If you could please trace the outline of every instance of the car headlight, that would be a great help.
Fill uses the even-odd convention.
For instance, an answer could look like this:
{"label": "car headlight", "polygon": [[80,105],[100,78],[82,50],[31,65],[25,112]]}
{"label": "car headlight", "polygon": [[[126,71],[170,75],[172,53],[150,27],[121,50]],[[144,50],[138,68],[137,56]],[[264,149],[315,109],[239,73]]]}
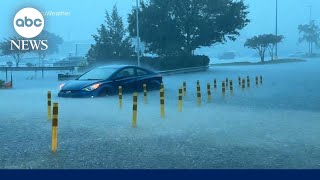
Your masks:
{"label": "car headlight", "polygon": [[100,85],[99,83],[95,84],[94,84],[84,88],[82,90],[89,92],[97,89]]}
{"label": "car headlight", "polygon": [[59,87],[60,90],[62,90],[62,89],[65,85],[66,84],[61,84]]}

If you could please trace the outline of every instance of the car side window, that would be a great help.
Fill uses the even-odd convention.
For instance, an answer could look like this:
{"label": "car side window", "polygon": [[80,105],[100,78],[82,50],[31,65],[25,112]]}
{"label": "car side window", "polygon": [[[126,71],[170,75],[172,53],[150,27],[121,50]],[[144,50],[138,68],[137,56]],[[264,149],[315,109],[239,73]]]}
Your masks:
{"label": "car side window", "polygon": [[146,71],[141,69],[137,69],[137,76],[149,75],[147,74],[150,74]]}
{"label": "car side window", "polygon": [[127,68],[125,69],[124,69],[119,72],[118,73],[116,76],[116,78],[125,78],[134,77],[135,75],[135,69],[133,68]]}

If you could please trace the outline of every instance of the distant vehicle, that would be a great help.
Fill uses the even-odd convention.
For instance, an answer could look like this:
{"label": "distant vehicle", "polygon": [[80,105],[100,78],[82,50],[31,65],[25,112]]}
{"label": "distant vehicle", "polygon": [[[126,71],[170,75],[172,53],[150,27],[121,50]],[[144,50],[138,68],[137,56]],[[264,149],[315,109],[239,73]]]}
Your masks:
{"label": "distant vehicle", "polygon": [[58,95],[60,97],[98,97],[114,95],[118,94],[118,87],[122,85],[123,93],[138,92],[143,91],[143,84],[146,84],[148,91],[153,90],[159,90],[162,82],[162,77],[160,74],[144,68],[133,66],[114,65],[112,66],[105,66],[94,69],[84,74],[75,80],[70,81],[60,86],[60,91]]}
{"label": "distant vehicle", "polygon": [[83,57],[66,57],[68,58],[64,58],[63,60],[58,61],[54,63],[53,64],[54,67],[62,67],[75,66],[79,66],[84,62],[87,60]]}
{"label": "distant vehicle", "polygon": [[235,58],[236,56],[237,55],[233,52],[226,52],[219,56],[219,59],[226,60],[231,60]]}
{"label": "distant vehicle", "polygon": [[14,64],[10,61],[9,61],[5,64],[9,67],[12,67],[13,65]]}
{"label": "distant vehicle", "polygon": [[297,53],[290,54],[289,57],[300,57],[300,58],[308,56],[307,55],[307,53],[303,52],[295,52]]}

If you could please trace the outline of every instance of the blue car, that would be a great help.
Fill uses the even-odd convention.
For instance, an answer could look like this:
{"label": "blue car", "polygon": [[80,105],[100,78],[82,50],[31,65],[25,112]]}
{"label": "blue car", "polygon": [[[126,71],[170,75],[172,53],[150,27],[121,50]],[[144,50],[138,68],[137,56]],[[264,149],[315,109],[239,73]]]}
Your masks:
{"label": "blue car", "polygon": [[122,85],[123,93],[138,92],[143,91],[143,84],[146,84],[148,91],[153,90],[159,90],[162,82],[162,78],[161,74],[152,71],[147,69],[135,66],[126,66],[115,65],[111,66],[107,66],[99,67],[88,72],[84,74],[75,80],[70,81],[60,86],[60,91],[58,95],[60,97],[98,97],[114,95],[118,94],[118,87]]}

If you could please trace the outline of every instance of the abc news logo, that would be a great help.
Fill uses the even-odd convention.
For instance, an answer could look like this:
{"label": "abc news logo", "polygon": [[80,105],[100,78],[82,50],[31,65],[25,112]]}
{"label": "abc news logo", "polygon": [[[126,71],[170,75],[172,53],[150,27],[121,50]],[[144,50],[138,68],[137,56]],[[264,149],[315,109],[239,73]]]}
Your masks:
{"label": "abc news logo", "polygon": [[11,50],[20,50],[24,51],[35,50],[43,50],[43,51],[48,49],[48,41],[46,40],[34,40],[30,39],[33,38],[39,35],[42,31],[45,23],[42,14],[37,10],[33,8],[23,8],[15,15],[13,23],[15,31],[21,36],[28,39],[24,40],[11,40]]}
{"label": "abc news logo", "polygon": [[42,23],[42,20],[40,19],[36,19],[33,21],[34,20],[27,18],[29,17],[25,17],[24,21],[23,19],[17,19],[16,23],[15,25],[20,28],[21,27],[32,27],[34,25],[36,27],[41,27]]}

